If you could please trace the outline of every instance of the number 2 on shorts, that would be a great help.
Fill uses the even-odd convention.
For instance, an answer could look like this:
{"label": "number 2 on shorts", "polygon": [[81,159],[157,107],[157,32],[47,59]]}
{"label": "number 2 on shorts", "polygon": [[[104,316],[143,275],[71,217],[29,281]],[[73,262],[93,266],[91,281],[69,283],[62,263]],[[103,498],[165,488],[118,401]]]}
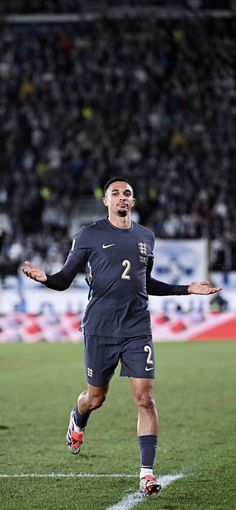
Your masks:
{"label": "number 2 on shorts", "polygon": [[152,355],[152,350],[150,346],[149,345],[145,345],[144,347],[144,351],[148,353],[147,359],[146,361],[147,365],[153,365],[153,360],[151,359]]}

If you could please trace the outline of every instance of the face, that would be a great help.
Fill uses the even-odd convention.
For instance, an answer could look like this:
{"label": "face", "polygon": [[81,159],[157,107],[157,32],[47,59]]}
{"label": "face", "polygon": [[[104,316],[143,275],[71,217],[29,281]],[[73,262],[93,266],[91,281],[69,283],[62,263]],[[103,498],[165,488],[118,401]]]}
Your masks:
{"label": "face", "polygon": [[115,181],[109,186],[103,199],[104,205],[108,207],[108,212],[116,215],[122,217],[124,217],[128,215],[134,205],[135,201],[133,194],[133,190],[131,186],[127,183],[123,181]]}

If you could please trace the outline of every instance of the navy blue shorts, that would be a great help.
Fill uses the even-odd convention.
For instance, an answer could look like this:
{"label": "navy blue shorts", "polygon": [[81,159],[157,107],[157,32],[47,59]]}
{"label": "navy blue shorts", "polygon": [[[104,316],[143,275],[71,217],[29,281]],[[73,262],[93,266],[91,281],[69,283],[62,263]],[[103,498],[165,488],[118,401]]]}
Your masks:
{"label": "navy blue shorts", "polygon": [[146,378],[153,379],[155,375],[155,367],[153,343],[151,335],[146,337],[142,336],[130,338],[114,338],[97,336],[85,334],[84,336],[85,362],[87,382],[93,386],[102,387],[106,385],[111,379],[120,359],[121,365],[120,375],[137,378]]}

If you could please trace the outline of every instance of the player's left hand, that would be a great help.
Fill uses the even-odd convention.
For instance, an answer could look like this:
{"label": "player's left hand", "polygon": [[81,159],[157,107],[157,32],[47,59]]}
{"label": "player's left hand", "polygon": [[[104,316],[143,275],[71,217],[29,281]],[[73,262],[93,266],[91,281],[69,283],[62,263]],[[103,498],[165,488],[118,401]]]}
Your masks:
{"label": "player's left hand", "polygon": [[216,293],[222,290],[222,288],[220,287],[211,287],[209,282],[208,281],[204,281],[202,282],[193,282],[188,286],[188,290],[189,294],[207,295]]}

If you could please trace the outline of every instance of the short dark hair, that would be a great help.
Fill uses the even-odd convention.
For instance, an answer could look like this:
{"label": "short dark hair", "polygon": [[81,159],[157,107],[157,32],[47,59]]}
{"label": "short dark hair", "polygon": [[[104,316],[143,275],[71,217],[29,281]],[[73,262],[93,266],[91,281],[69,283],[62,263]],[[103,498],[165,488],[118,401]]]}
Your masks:
{"label": "short dark hair", "polygon": [[129,180],[129,179],[122,177],[116,176],[107,181],[105,185],[104,186],[104,194],[105,194],[108,188],[113,182],[117,182],[117,181],[121,182],[125,182],[129,184],[133,190],[133,187],[130,181]]}

